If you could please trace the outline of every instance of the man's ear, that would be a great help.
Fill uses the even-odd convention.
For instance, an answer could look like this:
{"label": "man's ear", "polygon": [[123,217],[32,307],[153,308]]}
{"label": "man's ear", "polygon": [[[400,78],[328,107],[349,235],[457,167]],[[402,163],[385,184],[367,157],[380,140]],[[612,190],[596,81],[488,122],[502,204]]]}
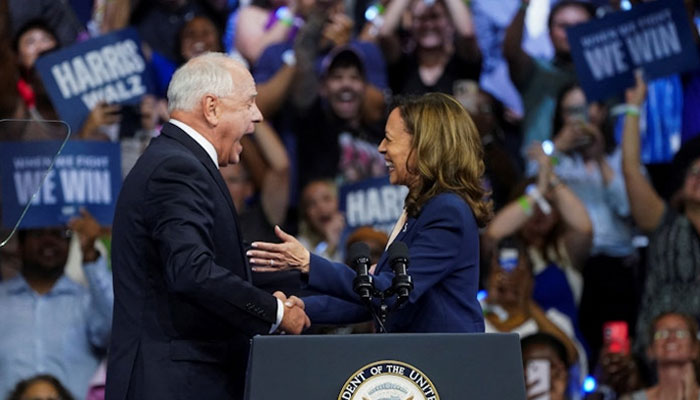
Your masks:
{"label": "man's ear", "polygon": [[202,111],[202,115],[209,125],[213,126],[217,126],[219,122],[220,111],[219,108],[220,107],[219,100],[217,97],[211,94],[207,94],[202,97],[200,104]]}

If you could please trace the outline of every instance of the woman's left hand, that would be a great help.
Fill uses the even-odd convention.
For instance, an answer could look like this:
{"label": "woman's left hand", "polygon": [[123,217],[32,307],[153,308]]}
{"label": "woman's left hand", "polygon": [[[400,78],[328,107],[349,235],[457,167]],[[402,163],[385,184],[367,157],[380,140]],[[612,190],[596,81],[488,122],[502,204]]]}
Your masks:
{"label": "woman's left hand", "polygon": [[309,273],[310,253],[297,239],[283,231],[279,226],[275,226],[275,233],[283,242],[278,244],[266,242],[252,242],[253,249],[249,250],[246,254],[249,258],[254,271],[259,272],[267,272],[293,269],[297,269],[304,273]]}

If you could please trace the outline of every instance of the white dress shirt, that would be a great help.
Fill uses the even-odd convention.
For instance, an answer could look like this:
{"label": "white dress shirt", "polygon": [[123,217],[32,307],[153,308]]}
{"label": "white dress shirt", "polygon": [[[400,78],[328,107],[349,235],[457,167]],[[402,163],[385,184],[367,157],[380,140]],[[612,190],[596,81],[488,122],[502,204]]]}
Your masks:
{"label": "white dress shirt", "polygon": [[188,125],[178,120],[172,118],[168,121],[182,130],[202,147],[213,161],[214,165],[219,169],[218,160],[218,155],[214,146],[211,142],[198,132],[194,129]]}

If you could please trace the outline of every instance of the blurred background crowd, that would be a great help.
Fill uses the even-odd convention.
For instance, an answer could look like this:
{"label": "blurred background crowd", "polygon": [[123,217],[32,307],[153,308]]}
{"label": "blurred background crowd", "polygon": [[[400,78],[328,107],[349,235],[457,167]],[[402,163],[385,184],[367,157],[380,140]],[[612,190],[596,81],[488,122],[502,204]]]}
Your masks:
{"label": "blurred background crowd", "polygon": [[[366,226],[344,236],[345,218],[339,207],[338,187],[388,173],[378,149],[392,96],[438,92],[454,95],[472,116],[481,135],[486,169],[483,179],[496,209],[494,218],[481,233],[481,300],[488,332],[516,332],[521,335],[526,382],[533,400],[538,387],[555,399],[698,399],[698,322],[700,307],[700,69],[648,81],[638,74],[636,85],[607,102],[588,102],[575,71],[565,29],[637,5],[638,1],[502,0],[103,0],[1,0],[0,13],[0,119],[59,120],[35,67],[38,56],[127,27],[136,27],[155,87],[137,106],[97,103],[83,125],[72,127],[73,139],[119,142],[124,176],[168,117],[165,95],[170,78],[178,65],[204,52],[222,51],[248,65],[257,83],[257,103],[265,119],[243,143],[242,163],[221,169],[238,211],[245,241],[278,241],[272,230],[276,224],[297,235],[311,251],[342,262],[348,246],[357,241],[367,242],[378,260],[388,239],[386,233]],[[0,254],[0,398],[19,399],[103,398],[103,360],[109,338],[113,298],[109,258],[109,230],[84,211],[67,226],[22,230]],[[254,275],[258,286],[304,295],[298,275],[286,272],[273,275]],[[698,47],[699,0],[683,0]],[[372,325],[313,328],[316,333],[371,332]],[[3,131],[0,140],[35,140]],[[672,144],[666,151],[655,151],[653,140]]]}

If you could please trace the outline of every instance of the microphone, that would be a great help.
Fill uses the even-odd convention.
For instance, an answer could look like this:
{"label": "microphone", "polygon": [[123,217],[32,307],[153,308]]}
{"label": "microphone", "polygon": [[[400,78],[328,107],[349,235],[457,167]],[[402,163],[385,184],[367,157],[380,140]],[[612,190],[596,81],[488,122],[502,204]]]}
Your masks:
{"label": "microphone", "polygon": [[389,263],[394,273],[394,278],[392,282],[393,289],[397,295],[397,303],[399,303],[406,300],[413,288],[413,283],[411,278],[407,273],[409,251],[405,243],[399,241],[395,241],[389,246],[388,253]]}
{"label": "microphone", "polygon": [[373,284],[372,277],[369,273],[370,251],[369,246],[363,242],[356,242],[351,245],[349,249],[348,254],[352,268],[356,271],[356,276],[353,281],[353,291],[358,294],[361,299],[367,301],[371,300],[374,287]]}

